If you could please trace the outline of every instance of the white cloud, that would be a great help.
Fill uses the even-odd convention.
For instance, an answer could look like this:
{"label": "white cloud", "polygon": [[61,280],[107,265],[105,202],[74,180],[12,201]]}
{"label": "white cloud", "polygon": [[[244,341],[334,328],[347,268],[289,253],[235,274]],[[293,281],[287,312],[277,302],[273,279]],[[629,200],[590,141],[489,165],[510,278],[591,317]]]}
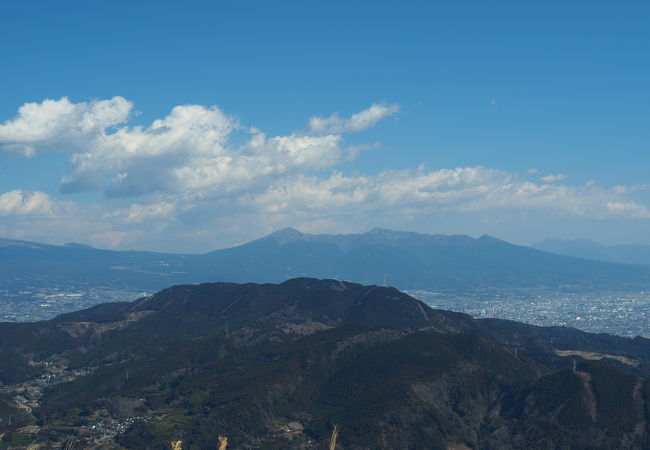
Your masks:
{"label": "white cloud", "polygon": [[294,172],[315,170],[330,167],[339,162],[341,157],[340,136],[332,135],[316,137],[293,135],[268,138],[262,133],[258,133],[249,140],[246,145],[235,150],[222,150],[218,156],[198,157],[181,166],[174,168],[170,176],[176,183],[177,191],[196,191],[202,196],[211,195],[221,196],[260,188],[266,185],[270,179],[290,174]]}
{"label": "white cloud", "polygon": [[549,175],[541,177],[540,176],[540,180],[544,183],[553,183],[565,180],[569,177],[565,174],[555,174],[553,175]]}
{"label": "white cloud", "polygon": [[325,134],[329,133],[334,134],[352,133],[361,131],[370,128],[383,119],[399,112],[399,106],[394,104],[375,103],[368,108],[347,118],[341,118],[336,113],[326,118],[316,116],[309,119],[308,132],[316,134]]}
{"label": "white cloud", "polygon": [[[294,174],[275,177],[270,184],[218,196],[170,193],[147,197],[125,207],[112,209],[110,204],[68,207],[65,214],[57,213],[64,208],[43,194],[14,191],[0,196],[0,214],[27,218],[14,224],[17,229],[30,231],[33,236],[46,231],[59,238],[50,241],[80,240],[94,245],[181,251],[213,249],[252,238],[274,229],[289,225],[311,232],[357,232],[377,226],[426,232],[441,231],[432,224],[453,222],[454,226],[445,232],[472,232],[478,234],[491,231],[481,228],[487,224],[531,223],[565,224],[569,221],[605,222],[610,220],[632,222],[650,219],[650,211],[647,206],[596,184],[576,186],[535,182],[520,174],[480,167],[432,170],[422,167],[413,170],[385,171],[374,176],[333,172],[327,176]],[[47,226],[30,218],[37,213],[47,214]]]}
{"label": "white cloud", "polygon": [[39,191],[32,191],[30,192],[18,189],[0,194],[0,216],[45,215],[49,215],[53,214],[54,204],[48,195]]}
{"label": "white cloud", "polygon": [[612,201],[613,194],[597,186],[576,187],[556,184],[539,184],[508,172],[485,168],[480,166],[432,171],[421,167],[417,170],[385,171],[374,177],[363,176],[347,177],[337,172],[327,179],[303,176],[289,180],[280,180],[260,195],[242,198],[242,203],[273,214],[302,215],[306,213],[334,215],[338,213],[349,215],[367,215],[376,216],[387,213],[423,216],[444,213],[480,213],[504,211],[545,211],[550,213],[599,219],[621,215],[622,209],[609,207],[607,201]]}
{"label": "white cloud", "polygon": [[[295,133],[285,136],[268,137],[257,129],[241,127],[234,118],[223,113],[219,108],[194,105],[176,106],[167,117],[153,121],[149,127],[129,127],[125,124],[133,105],[121,97],[115,99],[73,104],[67,98],[27,104],[20,108],[17,117],[0,125],[0,149],[29,156],[48,151],[70,152],[73,172],[62,178],[60,188],[63,193],[90,191],[103,191],[107,197],[124,197],[144,195],[154,192],[171,193],[184,193],[201,190],[202,194],[224,195],[262,185],[274,177],[330,167],[358,153],[358,147],[346,152],[341,148],[342,136],[333,132],[312,136]],[[326,128],[349,132],[366,128],[394,111],[396,107],[377,104],[341,122],[339,127],[331,123]],[[235,133],[247,134],[244,144],[233,144]]]}
{"label": "white cloud", "polygon": [[166,118],[156,120],[148,127],[120,127],[113,133],[90,133],[87,137],[87,145],[84,150],[73,154],[71,161],[75,169],[73,174],[62,179],[61,190],[65,193],[79,192],[89,190],[103,190],[108,197],[135,196],[155,192],[182,192],[202,173],[191,173],[193,169],[200,168],[218,170],[228,165],[229,153],[225,146],[229,135],[238,124],[215,107],[210,108],[194,105],[176,106]]}
{"label": "white cloud", "polygon": [[45,100],[41,103],[27,103],[20,108],[17,116],[13,119],[0,124],[0,150],[18,153],[27,156],[34,156],[37,152],[48,151],[55,151],[66,152],[83,151],[91,138],[104,135],[106,129],[122,123],[127,120],[132,107],[132,103],[121,97],[115,97],[109,100],[102,100],[73,104],[65,97],[59,100]]}
{"label": "white cloud", "polygon": [[173,203],[162,201],[157,203],[147,204],[142,204],[136,203],[127,208],[109,212],[103,215],[105,219],[116,218],[125,223],[139,223],[151,220],[170,220],[168,219],[176,214],[176,207]]}
{"label": "white cloud", "polygon": [[43,192],[30,192],[17,189],[0,195],[0,233],[10,236],[58,241],[78,240],[95,245],[160,250],[205,250],[247,240],[288,224],[312,232],[360,231],[379,225],[390,228],[415,228],[430,233],[432,224],[452,221],[454,226],[482,234],[484,223],[563,223],[567,220],[637,222],[650,219],[650,213],[641,196],[647,185],[604,187],[594,181],[581,186],[567,184],[565,173],[540,177],[535,170],[516,173],[482,167],[467,167],[433,170],[423,167],[406,170],[387,170],[378,174],[346,173],[341,167],[361,151],[378,146],[361,144],[346,149],[341,133],[363,130],[398,111],[397,105],[376,104],[350,117],[311,118],[308,132],[297,132],[282,136],[269,136],[257,129],[240,125],[237,119],[214,107],[183,105],[173,108],[170,114],[145,126],[127,126],[133,105],[122,97],[75,104],[65,98],[23,105],[15,118],[0,124],[0,150],[31,156],[53,151],[70,153],[71,170],[60,183],[62,192],[99,191],[112,198],[95,205],[55,201]]}
{"label": "white cloud", "polygon": [[639,219],[650,219],[650,210],[644,205],[629,201],[611,201],[606,203],[607,210],[616,216],[620,216],[624,218]]}
{"label": "white cloud", "polygon": [[650,190],[650,184],[637,184],[628,186],[621,185],[617,185],[612,188],[612,191],[618,194],[622,194],[636,192],[640,192]]}

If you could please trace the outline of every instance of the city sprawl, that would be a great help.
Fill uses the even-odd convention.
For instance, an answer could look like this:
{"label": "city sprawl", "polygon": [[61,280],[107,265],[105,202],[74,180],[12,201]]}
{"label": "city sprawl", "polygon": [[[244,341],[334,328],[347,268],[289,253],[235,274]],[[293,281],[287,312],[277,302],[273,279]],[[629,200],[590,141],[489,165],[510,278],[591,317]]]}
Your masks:
{"label": "city sprawl", "polygon": [[431,307],[467,313],[476,318],[497,318],[513,320],[541,326],[567,326],[594,333],[606,333],[624,336],[650,335],[650,292],[637,292],[577,293],[536,290],[522,290],[491,292],[435,292],[418,290],[420,291],[406,291],[411,295],[425,302]]}
{"label": "city sprawl", "polygon": [[[538,289],[494,290],[480,290],[454,291],[437,292],[424,290],[407,290],[408,294],[423,301],[434,308],[463,312],[477,318],[498,318],[518,321],[541,326],[565,326],[596,333],[606,333],[624,336],[650,335],[650,292],[564,292]],[[108,286],[70,286],[58,285],[45,287],[18,282],[0,289],[0,321],[21,322],[51,319],[57,315],[90,307],[101,303],[121,301],[131,301],[150,294],[145,292]]]}

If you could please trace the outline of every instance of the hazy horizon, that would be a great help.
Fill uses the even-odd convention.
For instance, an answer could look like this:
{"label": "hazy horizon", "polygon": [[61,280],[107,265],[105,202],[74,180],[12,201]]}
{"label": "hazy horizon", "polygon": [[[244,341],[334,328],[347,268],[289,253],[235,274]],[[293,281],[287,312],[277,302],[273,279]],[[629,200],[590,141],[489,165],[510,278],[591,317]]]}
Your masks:
{"label": "hazy horizon", "polygon": [[[192,251],[165,251],[143,248],[134,247],[128,248],[117,248],[91,247],[103,250],[130,251],[139,251],[159,253],[180,254],[199,254],[231,248],[246,244],[266,237],[279,232],[289,229],[295,230],[302,234],[311,235],[359,235],[370,232],[376,229],[380,229],[400,233],[414,233],[423,235],[468,236],[474,239],[477,239],[483,236],[489,236],[512,244],[535,248],[539,245],[549,241],[557,241],[569,243],[574,242],[580,242],[591,243],[608,248],[620,246],[637,246],[642,247],[647,244],[639,244],[619,243],[607,244],[588,239],[582,238],[566,239],[554,237],[548,237],[538,241],[527,243],[521,243],[484,233],[480,235],[453,233],[432,233],[420,232],[409,230],[402,230],[388,229],[376,227],[357,232],[343,233],[331,232],[333,233],[311,233],[305,232],[294,227],[289,226],[280,229],[274,230],[241,242],[236,242],[222,247],[212,248],[204,248],[200,250]],[[58,242],[36,241],[28,239],[9,239],[10,240],[30,242],[41,244],[58,246],[75,245],[90,245],[86,243],[73,241],[63,242]],[[554,251],[538,248],[544,251],[555,253]],[[9,238],[0,236],[0,240]]]}

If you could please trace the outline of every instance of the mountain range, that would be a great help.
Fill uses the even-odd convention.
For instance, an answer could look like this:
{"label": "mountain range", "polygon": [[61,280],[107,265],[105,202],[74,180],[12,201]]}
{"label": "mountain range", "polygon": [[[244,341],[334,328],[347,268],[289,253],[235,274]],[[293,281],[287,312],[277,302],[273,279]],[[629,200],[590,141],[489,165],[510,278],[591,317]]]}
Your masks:
{"label": "mountain range", "polygon": [[617,263],[628,264],[639,264],[650,265],[650,245],[617,245],[607,246],[590,240],[584,239],[567,240],[554,238],[549,238],[533,245],[532,247],[540,250],[558,254],[595,260]]}
{"label": "mountain range", "polygon": [[650,441],[650,340],[591,334],[568,328],[544,328],[496,319],[476,320],[465,314],[433,309],[395,289],[330,280],[297,278],[279,284],[223,283],[175,286],[131,303],[110,303],[36,323],[0,323],[0,433],[5,433],[0,448],[19,448],[35,442],[55,448],[150,449],[169,448],[170,442],[181,440],[185,449],[217,448],[216,435],[227,436],[232,449],[326,449],[334,424],[341,426],[337,449],[391,448],[400,449],[648,448]]}
{"label": "mountain range", "polygon": [[243,245],[202,254],[170,254],[134,251],[109,251],[76,244],[58,246],[7,240],[0,241],[0,286],[14,283],[18,280],[25,285],[61,284],[67,286],[113,286],[141,291],[155,291],[174,284],[222,281],[247,282],[279,282],[295,277],[331,278],[373,284],[387,284],[404,289],[428,289],[432,290],[488,288],[518,288],[539,287],[557,289],[641,289],[650,287],[650,266],[617,264],[555,254],[528,247],[515,245],[486,235],[476,238],[463,235],[431,235],[376,229],[360,234],[336,235],[314,235],[287,228]]}

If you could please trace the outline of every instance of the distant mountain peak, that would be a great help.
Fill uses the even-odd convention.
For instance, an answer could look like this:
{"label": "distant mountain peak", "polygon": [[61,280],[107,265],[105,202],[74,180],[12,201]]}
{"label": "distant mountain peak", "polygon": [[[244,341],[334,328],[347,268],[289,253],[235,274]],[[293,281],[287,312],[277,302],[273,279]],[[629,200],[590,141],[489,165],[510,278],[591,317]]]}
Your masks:
{"label": "distant mountain peak", "polygon": [[29,241],[15,240],[3,238],[0,238],[0,247],[4,247],[11,246],[21,247],[40,248],[49,244],[42,244],[34,242]]}
{"label": "distant mountain peak", "polygon": [[63,245],[63,247],[71,248],[88,249],[94,249],[94,247],[84,244],[83,244],[71,242]]}
{"label": "distant mountain peak", "polygon": [[373,227],[372,229],[367,232],[370,233],[394,233],[394,231],[393,230],[377,227]]}
{"label": "distant mountain peak", "polygon": [[361,235],[364,236],[368,236],[388,238],[394,239],[401,238],[421,236],[428,236],[426,235],[413,232],[405,231],[398,231],[389,229],[374,227],[369,231]]}
{"label": "distant mountain peak", "polygon": [[476,240],[482,243],[498,243],[503,244],[507,243],[507,242],[497,238],[491,236],[486,234],[485,234],[481,236]]}
{"label": "distant mountain peak", "polygon": [[277,243],[281,245],[303,239],[305,234],[294,228],[290,227],[285,227],[270,234],[265,237],[267,239],[274,239]]}
{"label": "distant mountain peak", "polygon": [[285,227],[274,232],[270,235],[277,236],[287,236],[285,235],[294,236],[301,236],[304,234],[303,233],[296,229],[292,227]]}
{"label": "distant mountain peak", "polygon": [[391,236],[408,234],[408,232],[396,231],[388,229],[376,227],[374,227],[366,233],[364,234],[371,234],[380,235]]}

